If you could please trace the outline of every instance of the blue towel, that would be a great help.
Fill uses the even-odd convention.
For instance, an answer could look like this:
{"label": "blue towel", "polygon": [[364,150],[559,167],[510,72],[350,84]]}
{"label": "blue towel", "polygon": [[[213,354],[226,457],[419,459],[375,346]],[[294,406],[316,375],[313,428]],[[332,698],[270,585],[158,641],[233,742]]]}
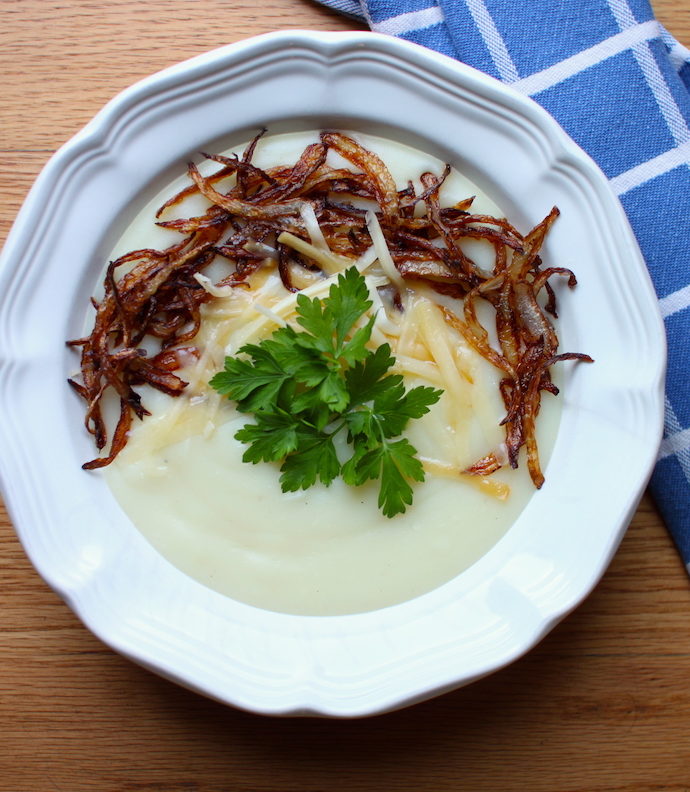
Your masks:
{"label": "blue towel", "polygon": [[438,0],[321,0],[324,5],[367,21],[373,30],[407,39],[457,59],[511,85],[538,101],[601,167],[624,206],[654,282],[666,328],[669,348],[664,436],[650,488],[690,574],[690,51],[675,41],[655,19],[648,0]]}

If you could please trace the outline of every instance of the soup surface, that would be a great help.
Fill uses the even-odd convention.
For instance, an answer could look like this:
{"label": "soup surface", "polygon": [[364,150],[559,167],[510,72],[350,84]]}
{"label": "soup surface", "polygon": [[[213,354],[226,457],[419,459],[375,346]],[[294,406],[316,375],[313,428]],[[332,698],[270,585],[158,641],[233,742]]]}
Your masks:
{"label": "soup surface", "polygon": [[[421,287],[406,295],[404,319],[380,305],[375,336],[390,343],[408,387],[420,384],[444,388],[444,394],[428,415],[411,423],[406,433],[426,467],[426,482],[414,485],[414,503],[405,513],[388,520],[377,508],[377,483],[352,489],[338,479],[328,488],[318,484],[305,492],[281,493],[277,465],[242,463],[243,446],[233,435],[249,420],[208,386],[208,380],[243,343],[266,337],[276,328],[275,316],[290,321],[289,295],[269,261],[250,278],[251,289],[235,289],[203,306],[203,327],[194,342],[202,354],[179,374],[190,383],[183,395],[175,399],[149,389],[142,394],[151,416],[135,424],[126,447],[105,472],[110,489],[132,522],[169,561],[196,580],[232,598],[265,609],[309,615],[347,614],[390,606],[428,592],[456,576],[487,552],[505,533],[535,492],[523,459],[518,470],[504,468],[485,480],[459,472],[503,444],[503,430],[498,424],[506,412],[497,387],[501,373],[470,348],[460,335],[446,328],[434,303],[459,304]],[[401,189],[412,179],[421,193],[418,176],[426,170],[441,175],[445,164],[429,155],[394,142],[368,135],[352,134],[359,142],[383,158]],[[188,182],[183,177],[158,194],[125,231],[110,258],[143,247],[163,248],[179,240],[179,234],[154,226],[155,209]],[[318,133],[293,133],[264,138],[257,147],[253,162],[260,167],[293,162]],[[453,170],[440,191],[442,206],[476,195],[472,211],[501,217],[501,210],[464,177]],[[546,465],[558,427],[558,401],[546,393],[540,408],[537,432],[542,464]],[[491,252],[483,241],[469,240],[462,246],[479,264]],[[178,211],[187,216],[208,206],[204,198],[193,196]],[[323,277],[318,274],[307,285],[318,295]],[[332,164],[344,165],[336,155]]]}

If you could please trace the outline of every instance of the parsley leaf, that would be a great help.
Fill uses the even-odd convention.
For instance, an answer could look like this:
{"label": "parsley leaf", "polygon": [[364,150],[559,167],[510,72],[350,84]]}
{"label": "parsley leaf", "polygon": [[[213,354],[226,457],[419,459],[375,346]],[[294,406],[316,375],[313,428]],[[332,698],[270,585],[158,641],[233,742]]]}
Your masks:
{"label": "parsley leaf", "polygon": [[[226,357],[224,370],[216,374],[209,383],[220,393],[237,402],[237,410],[253,414],[254,420],[235,433],[235,438],[246,445],[243,462],[280,462],[280,484],[284,493],[309,488],[318,481],[327,486],[340,474],[348,485],[359,486],[370,480],[379,480],[379,507],[388,518],[404,512],[413,500],[412,482],[424,481],[424,471],[413,446],[404,438],[393,440],[403,432],[410,419],[422,417],[443,393],[431,387],[417,387],[405,392],[402,376],[387,373],[395,362],[387,343],[372,351],[369,347],[375,316],[364,319],[372,304],[365,279],[354,267],[340,274],[323,301],[297,294],[297,321],[303,331],[287,326],[276,330],[270,338],[241,347],[237,357]],[[344,432],[352,449],[351,457],[341,464],[333,439]]]}
{"label": "parsley leaf", "polygon": [[[392,356],[390,346],[385,342],[363,360],[359,362],[346,372],[345,377],[346,383],[351,396],[351,404],[362,404],[375,398],[377,394],[384,392],[390,385],[390,378],[383,378],[386,373],[394,364],[395,360]],[[396,378],[394,382],[402,382],[402,377],[398,375],[389,375]]]}
{"label": "parsley leaf", "polygon": [[245,412],[256,412],[262,409],[267,409],[276,404],[280,389],[291,376],[270,353],[267,349],[254,345],[242,347],[242,352],[252,356],[253,362],[239,358],[225,357],[225,370],[215,375],[210,383],[218,392],[238,402],[238,410]]}
{"label": "parsley leaf", "polygon": [[335,335],[338,348],[341,352],[346,338],[359,318],[365,314],[372,306],[366,281],[356,268],[352,267],[340,276],[337,284],[332,285],[329,292],[328,305],[327,309],[335,324]]}
{"label": "parsley leaf", "polygon": [[323,484],[327,486],[339,475],[341,467],[335,449],[332,438],[319,432],[312,434],[302,434],[296,453],[287,455],[280,469],[282,474],[280,478],[281,487],[283,492],[307,489],[313,485],[318,477]]}
{"label": "parsley leaf", "polygon": [[279,461],[295,450],[298,446],[298,425],[292,416],[283,412],[273,412],[261,411],[256,413],[256,424],[247,424],[235,434],[235,438],[249,445],[243,456],[243,461],[253,463]]}
{"label": "parsley leaf", "polygon": [[380,488],[378,504],[386,516],[391,517],[406,510],[406,506],[412,503],[412,488],[408,480],[424,482],[424,472],[421,463],[415,456],[416,450],[405,437],[393,443],[384,442],[377,444],[372,448],[367,449],[365,444],[359,444],[352,458],[343,466],[342,476],[347,483],[354,486],[360,485],[371,479],[380,479]]}
{"label": "parsley leaf", "polygon": [[405,505],[411,505],[413,495],[409,480],[424,481],[424,473],[421,462],[415,457],[416,449],[404,438],[386,446],[381,461],[381,483],[378,504],[385,515],[391,517],[400,512],[405,512]]}

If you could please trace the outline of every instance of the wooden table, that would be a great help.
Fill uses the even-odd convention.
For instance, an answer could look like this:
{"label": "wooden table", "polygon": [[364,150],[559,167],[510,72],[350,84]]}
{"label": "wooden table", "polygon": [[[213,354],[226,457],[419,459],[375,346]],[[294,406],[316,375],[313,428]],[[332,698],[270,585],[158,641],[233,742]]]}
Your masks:
{"label": "wooden table", "polygon": [[[234,792],[238,790],[488,790],[612,792],[690,789],[690,582],[649,497],[645,497],[607,574],[589,599],[525,658],[477,684],[407,710],[367,720],[344,722],[266,719],[212,703],[144,671],[103,646],[39,578],[24,555],[4,511],[0,513],[0,787],[3,792],[82,792]],[[4,239],[30,185],[52,152],[86,123],[108,99],[135,80],[205,50],[255,34],[282,28],[353,29],[358,25],[305,0],[156,0],[0,0],[0,75],[0,242]],[[682,42],[690,43],[690,3],[686,0],[656,0],[658,17]]]}

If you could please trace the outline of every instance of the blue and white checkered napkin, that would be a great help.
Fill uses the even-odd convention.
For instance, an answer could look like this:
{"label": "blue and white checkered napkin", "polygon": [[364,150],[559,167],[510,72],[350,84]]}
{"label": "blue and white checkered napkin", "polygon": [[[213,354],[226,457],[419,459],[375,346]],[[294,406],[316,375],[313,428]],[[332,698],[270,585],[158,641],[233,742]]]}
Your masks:
{"label": "blue and white checkered napkin", "polygon": [[666,395],[665,433],[651,485],[652,493],[690,573],[690,51],[676,42],[655,19],[647,0],[437,0],[321,0],[326,6],[366,20],[373,30],[401,37],[449,55],[499,79],[539,102],[601,167],[628,214],[656,288],[667,331],[669,355]]}

